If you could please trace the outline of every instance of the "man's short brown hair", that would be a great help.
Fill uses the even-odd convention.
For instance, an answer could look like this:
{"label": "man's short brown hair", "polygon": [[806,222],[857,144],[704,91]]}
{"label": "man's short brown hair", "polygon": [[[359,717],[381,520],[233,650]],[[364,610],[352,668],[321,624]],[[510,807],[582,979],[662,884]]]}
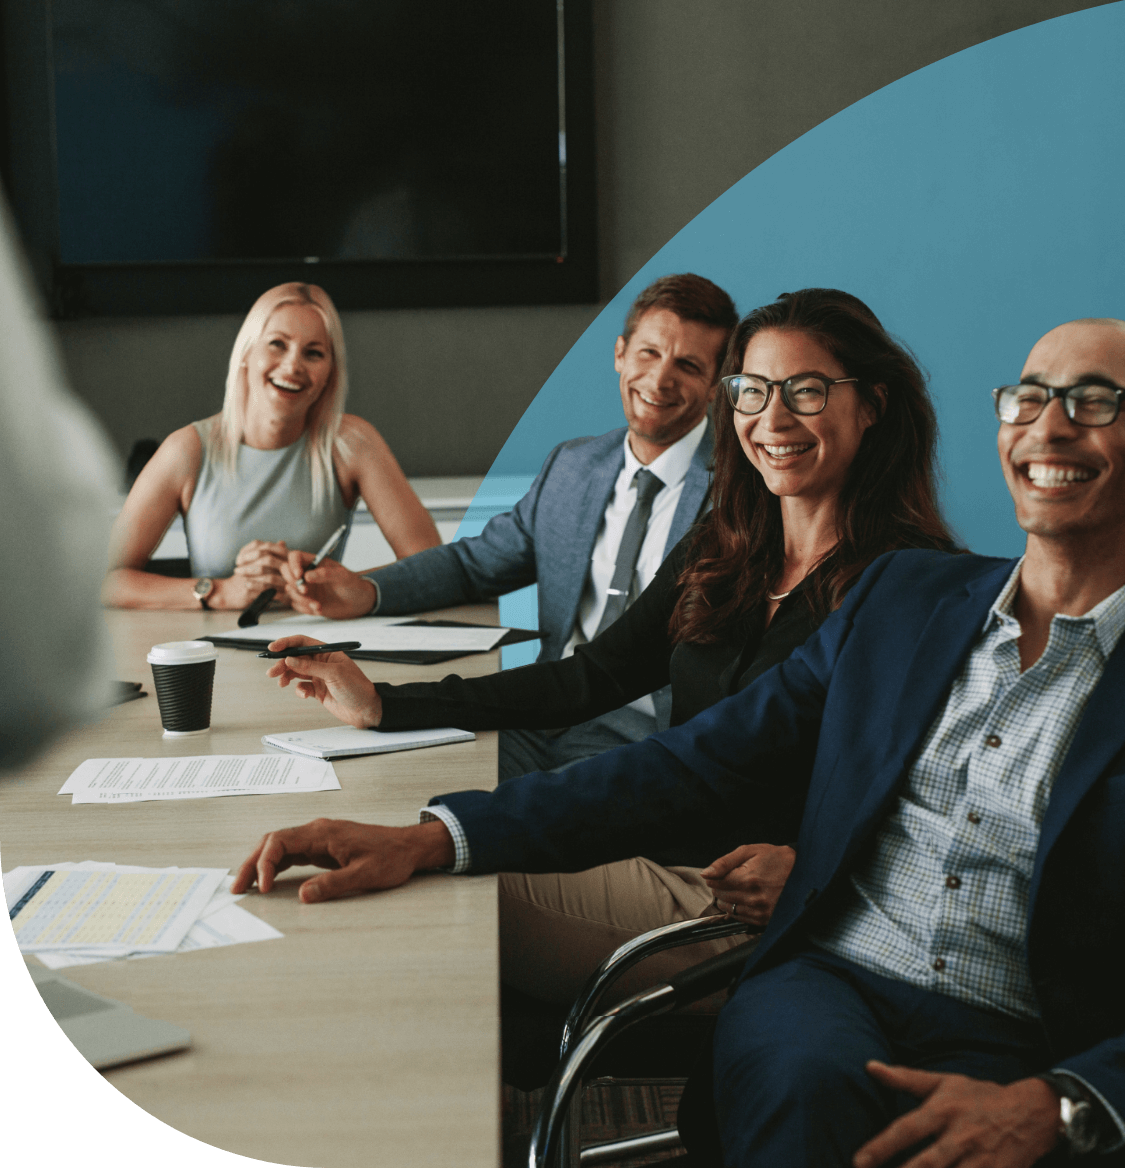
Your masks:
{"label": "man's short brown hair", "polygon": [[710,280],[692,273],[686,273],[661,277],[642,291],[634,301],[625,320],[622,336],[627,343],[643,314],[652,310],[668,310],[687,321],[698,321],[723,330],[729,334],[738,322],[736,307],[730,296]]}

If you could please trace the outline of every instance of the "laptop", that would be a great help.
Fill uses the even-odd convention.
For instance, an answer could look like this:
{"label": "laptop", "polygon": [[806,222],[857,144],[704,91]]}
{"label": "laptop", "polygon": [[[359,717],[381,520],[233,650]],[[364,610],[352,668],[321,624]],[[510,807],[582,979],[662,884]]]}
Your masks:
{"label": "laptop", "polygon": [[122,1003],[95,993],[68,980],[55,971],[28,965],[28,970],[40,994],[56,1022],[82,1055],[99,1070],[184,1049],[190,1045],[191,1036],[188,1031],[166,1022],[146,1018]]}

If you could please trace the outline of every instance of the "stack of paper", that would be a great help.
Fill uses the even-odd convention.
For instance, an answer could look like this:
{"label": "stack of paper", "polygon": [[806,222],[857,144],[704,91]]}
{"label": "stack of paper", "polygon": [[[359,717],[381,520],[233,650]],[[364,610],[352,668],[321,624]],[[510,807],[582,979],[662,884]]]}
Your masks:
{"label": "stack of paper", "polygon": [[224,870],[174,867],[160,869],[89,861],[18,867],[3,875],[5,897],[20,950],[35,955],[51,969],[110,960],[141,957],[282,937],[280,932],[236,905],[241,897],[230,894],[231,879]]}
{"label": "stack of paper", "polygon": [[209,755],[150,759],[134,758],[90,759],[79,765],[60,789],[59,794],[71,794],[73,803],[118,803],[157,800],[202,798],[220,796],[280,793],[304,793],[340,789],[340,784],[331,763],[304,758],[260,754],[256,755]]}

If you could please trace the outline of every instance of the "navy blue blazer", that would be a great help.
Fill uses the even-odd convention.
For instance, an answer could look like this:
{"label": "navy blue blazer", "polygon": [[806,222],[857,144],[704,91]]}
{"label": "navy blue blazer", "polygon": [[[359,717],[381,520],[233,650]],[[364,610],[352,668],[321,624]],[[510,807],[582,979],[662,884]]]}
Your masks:
{"label": "navy blue blazer", "polygon": [[[474,871],[572,871],[669,847],[681,834],[734,819],[745,824],[744,839],[776,838],[800,816],[797,862],[745,976],[783,960],[803,943],[810,920],[822,921],[891,808],[928,729],[939,713],[1015,561],[914,550],[891,553],[872,563],[836,613],[794,654],[746,688],[685,724],[571,767],[564,775],[536,774],[502,785],[495,793],[467,792],[441,797],[465,827]],[[1026,941],[1027,960],[1055,1065],[1076,1071],[1122,1114],[1123,1012],[1123,650],[1119,642],[1090,700],[1052,790],[1043,821],[1031,885]],[[774,774],[790,775],[790,789],[775,789]]]}
{"label": "navy blue blazer", "polygon": [[[423,551],[380,569],[372,578],[380,589],[379,615],[398,615],[488,600],[534,583],[538,585],[538,617],[542,643],[539,660],[560,660],[573,630],[594,544],[624,460],[625,428],[596,437],[576,438],[554,448],[528,492],[512,511],[490,519],[481,534]],[[713,440],[710,420],[686,475],[664,551],[665,556],[681,540],[707,503]]]}

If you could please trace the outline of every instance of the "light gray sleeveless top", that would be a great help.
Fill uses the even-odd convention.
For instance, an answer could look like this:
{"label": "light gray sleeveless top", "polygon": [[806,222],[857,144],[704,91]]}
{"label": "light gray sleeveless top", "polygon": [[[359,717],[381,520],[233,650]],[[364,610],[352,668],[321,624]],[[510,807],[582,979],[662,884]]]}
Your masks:
{"label": "light gray sleeveless top", "polygon": [[[203,446],[203,456],[190,507],[184,521],[192,575],[225,578],[232,574],[238,551],[251,540],[285,541],[290,549],[316,552],[340,525],[351,520],[351,513],[344,504],[334,475],[329,500],[317,513],[313,512],[311,475],[304,435],[289,446],[275,450],[259,450],[240,444],[235,475],[229,475],[224,466],[211,458],[207,437],[211,424],[209,420],[193,422]],[[331,556],[339,560],[348,537],[347,531]]]}

